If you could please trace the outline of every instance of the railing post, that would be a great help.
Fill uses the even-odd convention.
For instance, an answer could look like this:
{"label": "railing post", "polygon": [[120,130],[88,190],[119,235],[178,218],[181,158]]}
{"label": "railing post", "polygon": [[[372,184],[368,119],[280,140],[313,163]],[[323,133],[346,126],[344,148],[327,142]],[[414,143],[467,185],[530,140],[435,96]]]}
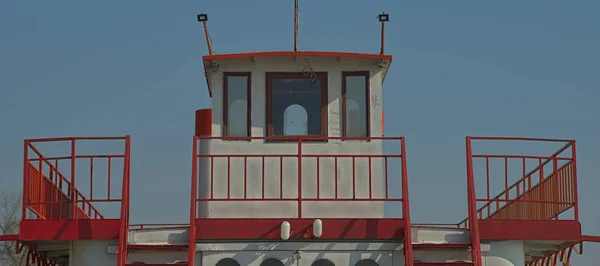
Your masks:
{"label": "railing post", "polygon": [[579,220],[578,203],[578,191],[577,178],[576,147],[576,142],[577,141],[573,140],[571,146],[572,144],[572,164],[573,182],[573,186],[574,206],[574,219],[578,221]]}
{"label": "railing post", "polygon": [[472,249],[471,250],[472,259],[474,266],[482,266],[479,232],[478,219],[477,214],[476,195],[475,190],[473,169],[472,160],[471,137],[467,136],[466,139],[466,149],[467,181],[468,205],[468,217]]}
{"label": "railing post", "polygon": [[412,266],[414,262],[413,259],[412,238],[412,234],[410,214],[409,190],[408,186],[406,148],[405,143],[405,139],[403,136],[400,140],[401,147],[401,159],[402,189],[401,187],[402,195],[402,215],[405,223],[404,236],[404,244],[405,266]]}
{"label": "railing post", "polygon": [[190,218],[189,235],[188,258],[188,265],[194,265],[195,257],[196,253],[195,249],[196,243],[196,223],[197,197],[198,189],[197,191],[198,173],[198,136],[194,135],[193,139],[192,156],[192,177],[190,209]]}
{"label": "railing post", "polygon": [[298,204],[297,202],[298,208],[297,206],[298,212],[297,217],[302,219],[302,139],[300,136],[298,139],[297,147],[298,167]]}
{"label": "railing post", "polygon": [[28,199],[29,185],[29,166],[28,157],[29,141],[25,139],[24,144],[24,150],[23,171],[23,183],[22,204],[22,220],[26,219]]}
{"label": "railing post", "polygon": [[75,194],[76,188],[76,173],[75,175],[76,170],[75,166],[76,158],[76,140],[75,138],[71,138],[71,187],[69,191],[69,195],[72,202],[71,214],[71,218],[75,219],[79,219],[76,216],[78,212],[77,213],[77,209],[76,192]]}
{"label": "railing post", "polygon": [[121,209],[120,218],[121,226],[119,236],[118,248],[117,257],[117,266],[122,266],[126,264],[127,258],[128,231],[129,227],[129,202],[130,180],[130,136],[126,136],[125,141],[125,145],[123,169],[121,201]]}

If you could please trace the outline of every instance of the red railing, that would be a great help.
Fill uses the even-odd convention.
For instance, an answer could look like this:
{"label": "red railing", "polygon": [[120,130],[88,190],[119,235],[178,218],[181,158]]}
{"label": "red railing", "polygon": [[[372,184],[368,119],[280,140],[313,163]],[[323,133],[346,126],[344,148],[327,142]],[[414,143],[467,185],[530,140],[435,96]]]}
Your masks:
{"label": "red railing", "polygon": [[[481,205],[476,212],[477,219],[545,220],[558,219],[561,214],[570,209],[574,209],[574,219],[578,220],[576,155],[575,140],[526,138],[478,137],[469,137],[467,141],[467,163],[471,166],[467,174],[468,182],[475,185],[476,181],[485,180],[485,197],[469,196],[470,201],[475,198],[475,202],[468,202],[476,206]],[[522,143],[527,142],[540,142],[548,144],[561,144],[564,145],[549,156],[534,155],[494,154],[474,154],[471,147],[472,140],[489,142],[493,141],[514,142]],[[491,185],[500,175],[503,179],[502,191],[495,196],[491,196]],[[468,227],[468,218],[459,223],[460,227]],[[509,178],[517,176],[517,181],[510,185]],[[476,165],[482,170],[475,174]],[[495,163],[500,163],[496,168],[489,166]],[[513,170],[515,163],[517,171]],[[479,161],[479,166],[474,162]]]}
{"label": "red railing", "polygon": [[[125,196],[122,191],[120,195],[111,194],[111,185],[115,180],[125,186],[128,178],[129,156],[129,137],[69,137],[63,138],[29,139],[24,142],[24,182],[22,218],[28,220],[27,209],[34,213],[34,219],[104,219],[105,217],[93,203],[100,203],[117,202],[123,205]],[[101,146],[108,146],[117,141],[121,141],[125,143],[119,150],[126,150],[121,153],[111,154],[80,154],[76,153],[78,145],[85,146],[91,142],[102,141]],[[68,156],[46,156],[38,146],[47,145],[54,145],[50,152],[55,151],[62,142],[63,150],[66,144],[70,151]],[[107,191],[105,195],[99,197],[93,187],[98,184]],[[75,183],[88,185],[89,189],[86,194]],[[123,176],[115,175],[113,169],[123,170]],[[84,162],[89,170],[79,168]],[[85,178],[80,174],[86,171]],[[106,167],[102,172],[102,165]],[[104,172],[102,176],[97,173]],[[103,165],[100,161],[104,161]],[[69,169],[65,171],[65,167]]]}
{"label": "red railing", "polygon": [[[405,258],[407,265],[412,262],[412,250],[405,141],[404,137],[381,137],[359,138],[325,137],[242,137],[238,138],[228,137],[194,136],[192,155],[192,177],[190,215],[190,232],[196,232],[197,206],[198,202],[224,201],[296,201],[297,211],[296,218],[303,218],[302,205],[306,202],[326,201],[347,202],[400,202],[402,210],[402,218],[405,226],[404,235]],[[248,190],[249,174],[260,173],[260,189]],[[384,153],[384,141],[393,141],[399,144],[399,152],[391,154]],[[190,237],[188,252],[188,263],[194,264],[196,238]],[[216,196],[215,180],[225,181],[226,192]],[[232,174],[232,160],[241,160],[241,172]],[[311,177],[315,177],[314,190],[304,188],[304,182]],[[333,180],[333,190],[323,191],[321,184]],[[224,168],[215,167],[216,160],[225,160]],[[394,181],[399,183],[401,190],[391,190]],[[295,175],[295,181],[284,184],[283,180]],[[344,172],[339,167],[344,162],[350,165]],[[199,181],[205,183],[201,187],[204,191],[201,196],[198,185]],[[389,178],[393,172],[399,177],[396,181]],[[250,172],[248,168],[250,160],[254,160]],[[279,165],[272,168],[265,166],[272,163]],[[313,162],[315,167],[303,168]],[[396,192],[401,192],[401,196],[393,196]],[[398,163],[389,162],[393,159],[399,160]],[[269,196],[266,192],[266,187],[270,188]],[[350,182],[339,182],[342,178]],[[257,190],[261,193],[249,195]],[[314,170],[307,174],[305,170]],[[232,193],[234,189],[238,189],[237,193]],[[376,173],[379,167],[381,174]],[[397,166],[397,170],[389,169]],[[336,170],[325,171],[332,168]],[[288,172],[290,166],[292,170]]]}
{"label": "red railing", "polygon": [[[383,141],[393,141],[397,143],[401,152],[404,148],[404,137],[379,137],[363,138],[317,137],[292,138],[280,137],[276,138],[254,137],[250,138],[212,137],[196,136],[194,140],[193,180],[206,178],[206,192],[199,196],[196,190],[196,202],[219,201],[297,201],[298,211],[298,218],[302,218],[302,203],[308,201],[390,201],[403,202],[403,196],[391,195],[396,193],[389,188],[392,181],[405,186],[407,182],[406,172],[406,161],[403,153],[383,154]],[[215,147],[217,141],[230,143],[231,147],[249,145],[248,147],[257,147],[257,141],[263,145],[259,149],[246,153],[225,153],[215,149],[210,153],[197,152],[203,150],[201,141],[208,141],[203,144]],[[323,148],[323,141],[339,143],[341,148],[339,153],[330,152],[325,149],[317,152],[311,146],[311,141],[317,141]],[[249,191],[249,176],[256,174],[260,175],[260,187]],[[216,178],[226,181],[226,192],[220,194],[215,191]],[[293,174],[297,180],[291,185],[284,180],[290,173],[285,167],[294,168]],[[314,192],[306,188],[302,183],[313,176]],[[390,180],[391,164],[398,167],[396,180]],[[199,174],[198,163],[203,159],[206,168],[203,175]],[[333,187],[326,192],[322,183],[333,181]],[[340,188],[341,180],[349,181],[344,185],[352,187],[348,190]],[[277,193],[267,192],[266,186],[272,188],[278,185]],[[354,150],[343,145],[355,145]],[[287,153],[275,152],[287,148]],[[302,173],[308,169],[314,170],[309,173]],[[393,164],[392,159],[397,159],[398,163]],[[234,173],[237,166],[239,176]],[[311,163],[311,167],[301,167]],[[356,172],[361,171],[360,178]],[[253,193],[258,189],[261,193]],[[273,167],[266,167],[268,163]],[[382,184],[378,184],[378,177]],[[250,171],[249,164],[253,167]]]}

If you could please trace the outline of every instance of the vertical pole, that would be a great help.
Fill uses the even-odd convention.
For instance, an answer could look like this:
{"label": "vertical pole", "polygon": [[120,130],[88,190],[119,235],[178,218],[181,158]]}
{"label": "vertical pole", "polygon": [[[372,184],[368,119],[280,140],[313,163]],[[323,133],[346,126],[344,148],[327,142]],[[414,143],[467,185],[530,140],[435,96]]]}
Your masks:
{"label": "vertical pole", "polygon": [[123,238],[124,244],[124,249],[125,251],[123,255],[123,265],[127,264],[128,254],[128,236],[129,228],[130,220],[129,222],[130,210],[130,182],[131,150],[131,138],[128,134],[126,137],[126,173],[124,177],[126,181],[125,206],[126,211],[125,214],[125,223],[124,228],[125,234]]}
{"label": "vertical pole", "polygon": [[297,149],[298,155],[297,153],[298,161],[298,198],[297,202],[298,208],[297,218],[302,218],[302,138],[298,138],[298,145]]}
{"label": "vertical pole", "polygon": [[125,148],[124,155],[122,187],[120,222],[121,222],[121,226],[119,235],[119,239],[117,257],[117,266],[124,266],[127,261],[127,252],[129,221],[129,202],[130,180],[130,136],[125,136]]}
{"label": "vertical pole", "polygon": [[213,55],[212,50],[212,46],[210,38],[208,31],[207,22],[205,21],[203,21],[203,25],[205,34],[206,41],[207,43],[207,47],[209,54],[209,55]]}
{"label": "vertical pole", "polygon": [[[28,202],[29,182],[29,171],[28,152],[29,144],[28,140],[24,140],[24,149],[23,170],[23,183],[22,204],[22,220],[26,220],[26,211]],[[41,157],[40,160],[42,159]]]}
{"label": "vertical pole", "polygon": [[410,214],[410,205],[408,187],[407,166],[406,151],[405,138],[403,137],[400,139],[401,143],[401,154],[402,188],[402,213],[405,224],[404,232],[404,241],[405,263],[406,266],[412,266],[414,261],[413,260],[412,237],[411,223]]}
{"label": "vertical pole", "polygon": [[192,161],[192,180],[191,191],[190,214],[189,241],[188,252],[188,265],[194,265],[194,263],[196,252],[195,248],[196,244],[196,215],[197,197],[198,168],[198,138],[195,134],[193,138]]}
{"label": "vertical pole", "polygon": [[466,148],[467,180],[468,204],[468,217],[471,240],[471,247],[472,259],[474,266],[481,266],[482,264],[478,222],[477,213],[476,198],[474,181],[472,159],[471,138],[467,136],[466,139]]}
{"label": "vertical pole", "polygon": [[576,148],[576,142],[574,139],[572,142],[572,166],[573,182],[573,186],[574,206],[574,219],[578,221],[579,220],[578,201],[578,190],[577,179]]}
{"label": "vertical pole", "polygon": [[[381,47],[380,54],[383,55],[384,55],[384,48],[385,32],[385,23],[383,20],[381,23]],[[385,14],[384,12],[383,14]]]}
{"label": "vertical pole", "polygon": [[75,172],[76,170],[75,166],[76,160],[76,139],[72,137],[71,142],[71,188],[69,192],[71,201],[72,201],[72,209],[71,218],[76,219],[77,219],[76,214],[78,213],[77,210],[76,192],[75,194],[76,188],[76,176]]}
{"label": "vertical pole", "polygon": [[298,0],[294,0],[294,51],[298,51],[298,26],[299,22],[298,5]]}

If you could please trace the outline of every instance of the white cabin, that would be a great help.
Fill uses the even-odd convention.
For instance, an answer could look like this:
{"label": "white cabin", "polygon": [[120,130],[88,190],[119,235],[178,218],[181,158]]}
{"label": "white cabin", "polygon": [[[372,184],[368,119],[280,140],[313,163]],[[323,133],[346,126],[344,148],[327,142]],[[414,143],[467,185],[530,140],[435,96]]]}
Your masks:
{"label": "white cabin", "polygon": [[[303,139],[302,154],[319,155],[359,154],[383,155],[383,141],[369,137],[382,137],[382,83],[387,67],[378,65],[383,61],[372,59],[343,58],[328,56],[285,57],[279,56],[267,56],[250,58],[213,60],[212,64],[218,64],[218,69],[210,75],[212,94],[212,137],[255,137],[251,140],[228,140],[218,139],[201,141],[200,148],[202,154],[236,155],[243,154],[270,155],[296,155],[298,151],[298,140],[284,141],[260,139],[274,137],[311,137],[322,138],[317,140]],[[215,158],[211,169],[209,158],[201,159],[199,191],[201,197],[209,198],[211,194],[211,170],[213,175],[213,198],[259,198],[283,199],[279,201],[254,201],[250,200],[230,201],[200,202],[198,206],[198,217],[215,218],[281,218],[298,216],[298,204],[288,199],[298,198],[298,160],[296,156],[283,158],[274,156],[265,159],[263,168],[262,158],[231,158],[229,164],[227,158]],[[369,158],[356,158],[354,172],[352,158],[337,158],[337,169],[334,156],[320,158],[317,175],[317,158],[302,158],[302,199],[315,199],[302,205],[302,217],[339,218],[384,218],[383,201],[337,202],[316,200],[323,198],[384,198],[383,158],[372,158],[369,171]],[[342,140],[335,137],[363,138],[363,140]],[[261,183],[264,173],[264,191]],[[336,192],[335,176],[338,180]]]}

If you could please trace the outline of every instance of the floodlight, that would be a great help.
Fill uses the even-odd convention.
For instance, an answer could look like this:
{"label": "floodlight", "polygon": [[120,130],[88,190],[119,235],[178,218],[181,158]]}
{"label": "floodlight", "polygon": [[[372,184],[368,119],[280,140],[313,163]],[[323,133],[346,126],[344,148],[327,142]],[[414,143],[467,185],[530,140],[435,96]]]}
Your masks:
{"label": "floodlight", "polygon": [[379,21],[380,22],[388,22],[389,20],[389,14],[383,13],[378,15]]}
{"label": "floodlight", "polygon": [[202,14],[198,14],[197,17],[198,22],[204,22],[208,20],[207,14],[201,13]]}

